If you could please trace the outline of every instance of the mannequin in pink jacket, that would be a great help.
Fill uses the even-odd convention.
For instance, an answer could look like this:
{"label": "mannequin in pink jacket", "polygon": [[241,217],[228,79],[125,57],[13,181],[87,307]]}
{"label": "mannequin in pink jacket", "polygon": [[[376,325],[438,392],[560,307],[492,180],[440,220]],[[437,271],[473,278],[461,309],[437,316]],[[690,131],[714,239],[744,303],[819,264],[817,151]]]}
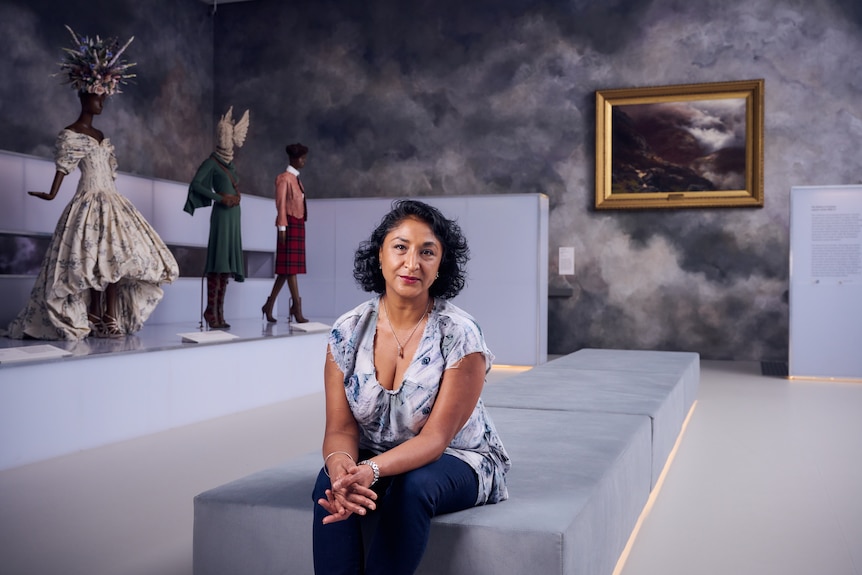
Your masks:
{"label": "mannequin in pink jacket", "polygon": [[277,176],[275,184],[277,243],[275,270],[276,278],[270,295],[262,308],[262,313],[268,322],[273,323],[277,321],[273,315],[273,308],[279,293],[286,281],[291,296],[288,317],[298,323],[304,323],[308,321],[302,314],[301,301],[298,287],[297,274],[306,274],[305,236],[305,224],[307,213],[304,189],[299,177],[299,172],[305,165],[309,148],[300,143],[286,145],[286,152],[289,158],[289,164],[286,170]]}

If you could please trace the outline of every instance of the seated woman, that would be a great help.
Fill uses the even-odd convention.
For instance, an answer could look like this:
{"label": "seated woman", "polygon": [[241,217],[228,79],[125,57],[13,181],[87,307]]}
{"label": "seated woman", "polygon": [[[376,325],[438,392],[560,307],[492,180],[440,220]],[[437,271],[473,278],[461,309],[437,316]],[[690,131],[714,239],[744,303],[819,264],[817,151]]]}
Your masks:
{"label": "seated woman", "polygon": [[[324,464],[314,488],[315,507],[313,532],[315,573],[320,574],[409,574],[417,570],[428,541],[432,516],[507,499],[505,477],[511,461],[479,396],[493,359],[474,318],[448,301],[463,289],[468,248],[458,225],[427,204],[410,200],[396,201],[369,239],[361,244],[355,255],[354,276],[363,289],[379,295],[338,318],[331,330],[325,372],[326,422],[323,444]],[[380,519],[367,556],[364,552],[359,521],[373,513]]]}

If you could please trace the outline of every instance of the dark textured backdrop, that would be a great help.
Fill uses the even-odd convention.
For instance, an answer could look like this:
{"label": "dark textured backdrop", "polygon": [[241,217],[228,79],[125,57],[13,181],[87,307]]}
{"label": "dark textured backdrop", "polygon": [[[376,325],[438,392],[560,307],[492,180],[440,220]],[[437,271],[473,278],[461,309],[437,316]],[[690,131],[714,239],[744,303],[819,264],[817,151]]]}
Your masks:
{"label": "dark textured backdrop", "polygon": [[[792,185],[861,183],[858,154],[862,131],[862,4],[855,0],[721,0],[687,1],[487,0],[453,1],[259,0],[209,7],[196,0],[68,2],[65,14],[30,1],[0,3],[0,47],[16,57],[0,64],[3,73],[0,148],[48,156],[55,131],[74,119],[74,98],[48,76],[67,21],[86,34],[108,28],[113,34],[137,36],[130,53],[140,62],[140,81],[107,109],[101,127],[111,126],[124,171],[186,181],[212,142],[213,117],[230,106],[251,110],[251,129],[236,160],[247,191],[271,197],[273,177],[285,166],[284,144],[299,139],[312,149],[303,177],[311,197],[546,193],[550,199],[550,282],[553,288],[570,288],[572,296],[550,299],[549,352],[564,353],[583,347],[686,350],[701,352],[704,358],[783,361],[787,359],[789,190]],[[596,213],[592,208],[594,189],[594,93],[597,89],[752,79],[766,79],[765,208]],[[576,247],[576,275],[563,279],[555,274],[558,246]],[[500,254],[500,264],[520,274],[519,265]]]}
{"label": "dark textured backdrop", "polygon": [[190,180],[199,164],[209,153],[213,144],[213,20],[210,7],[196,0],[67,0],[0,0],[0,75],[0,149],[53,158],[53,145],[58,132],[77,118],[81,108],[75,92],[53,75],[62,56],[61,47],[71,47],[71,37],[64,27],[67,23],[78,35],[118,37],[122,43],[133,35],[134,40],[127,51],[129,61],[138,63],[131,71],[139,76],[118,95],[108,99],[104,112],[93,124],[110,137],[116,148],[120,170],[146,176],[183,181]]}

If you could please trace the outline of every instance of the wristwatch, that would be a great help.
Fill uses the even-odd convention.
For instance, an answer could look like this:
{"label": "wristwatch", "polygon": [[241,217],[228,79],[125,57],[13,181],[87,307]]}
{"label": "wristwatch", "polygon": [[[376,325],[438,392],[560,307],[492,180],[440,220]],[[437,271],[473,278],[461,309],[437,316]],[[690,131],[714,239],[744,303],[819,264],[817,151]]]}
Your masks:
{"label": "wristwatch", "polygon": [[378,482],[380,475],[379,467],[373,460],[368,459],[361,461],[360,460],[359,465],[367,465],[371,467],[373,472],[373,478],[372,483],[369,485],[372,486]]}

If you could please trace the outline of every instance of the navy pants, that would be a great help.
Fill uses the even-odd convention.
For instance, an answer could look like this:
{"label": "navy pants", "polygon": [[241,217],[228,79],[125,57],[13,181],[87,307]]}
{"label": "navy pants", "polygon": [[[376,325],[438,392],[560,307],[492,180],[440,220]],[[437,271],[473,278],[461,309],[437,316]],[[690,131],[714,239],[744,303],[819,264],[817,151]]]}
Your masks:
{"label": "navy pants", "polygon": [[[321,470],[314,488],[313,554],[315,575],[409,575],[414,573],[422,558],[429,538],[431,517],[475,506],[478,492],[478,480],[471,467],[454,456],[444,454],[440,459],[421,468],[396,476],[383,478],[372,488],[378,493],[377,510],[368,512],[365,517],[354,514],[344,521],[326,525],[321,522],[328,513],[317,502],[331,485],[329,477]],[[362,535],[362,522],[376,520],[377,526],[369,543],[367,557]],[[360,454],[365,458],[372,454]]]}

